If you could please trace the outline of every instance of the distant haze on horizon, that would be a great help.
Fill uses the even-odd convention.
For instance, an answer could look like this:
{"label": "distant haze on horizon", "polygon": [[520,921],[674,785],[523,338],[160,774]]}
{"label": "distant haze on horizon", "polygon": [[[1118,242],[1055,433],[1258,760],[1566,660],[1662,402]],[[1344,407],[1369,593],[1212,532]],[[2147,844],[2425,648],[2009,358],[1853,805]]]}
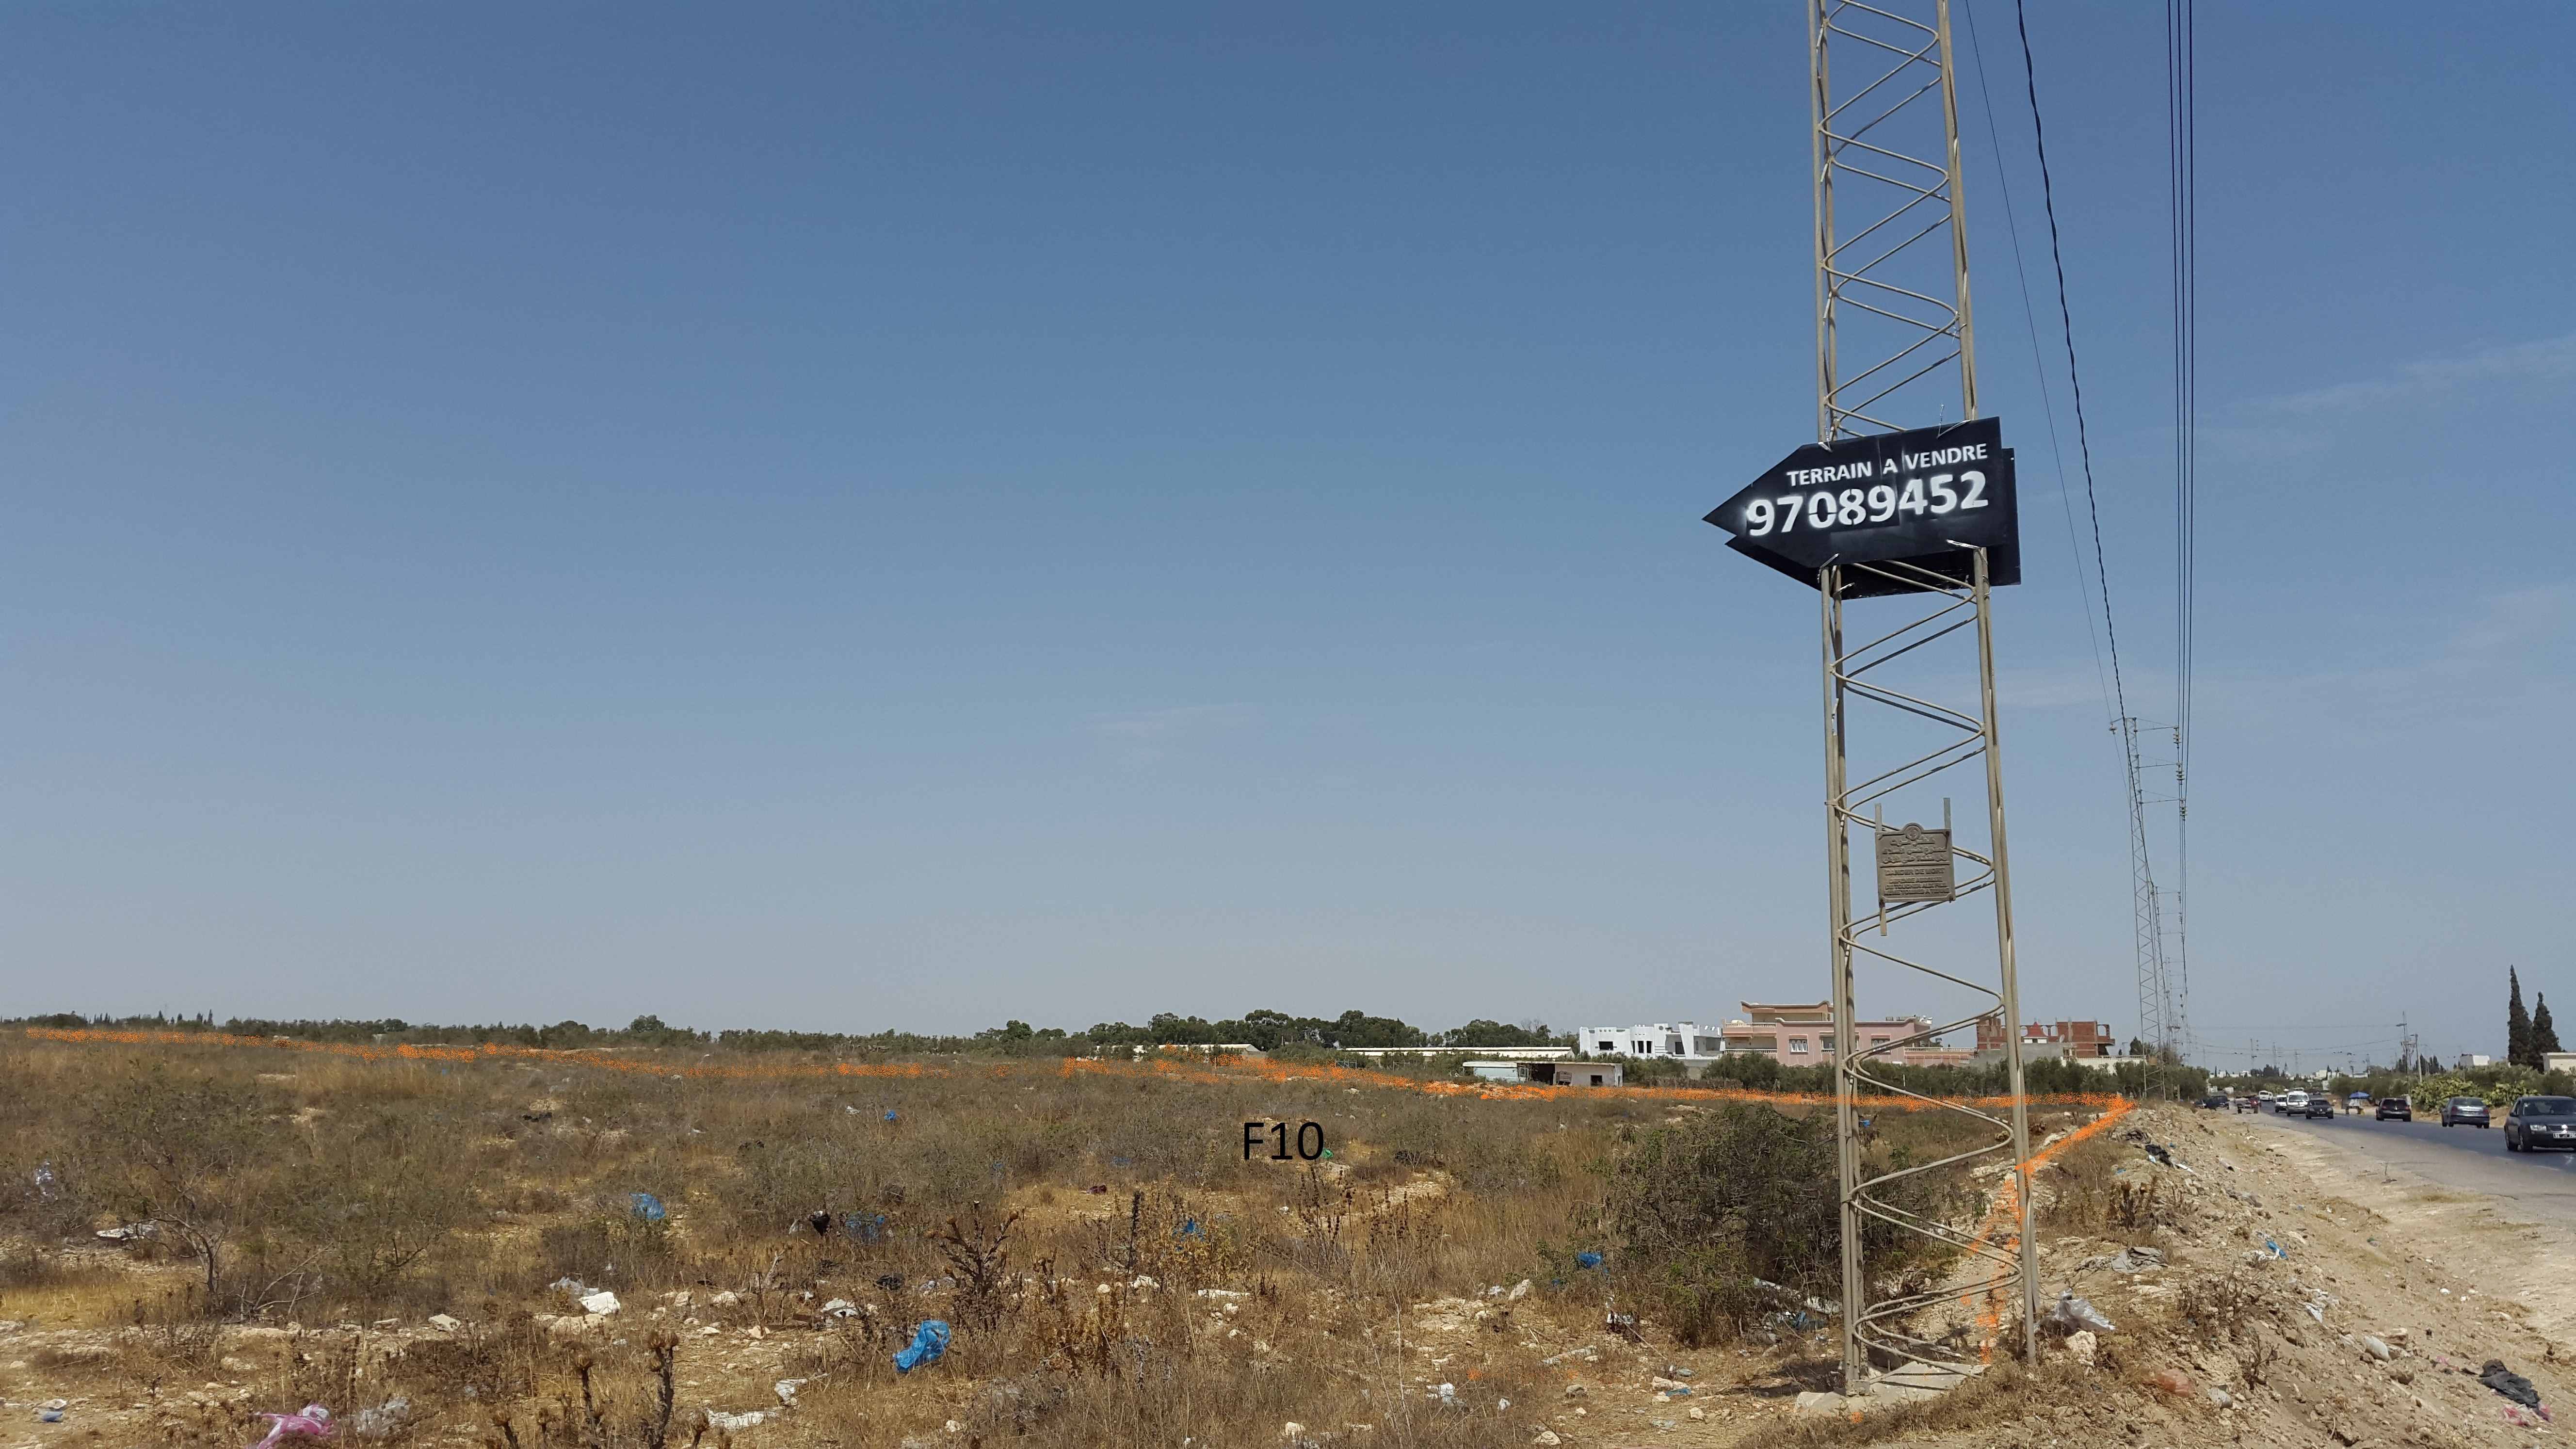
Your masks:
{"label": "distant haze on horizon", "polygon": [[[8,529],[0,530],[0,1013],[144,1012],[939,1032],[1250,1011],[1593,1023],[1703,1019],[1825,992],[1815,597],[1726,551],[1698,516],[1815,431],[1804,38],[1795,7],[1461,5],[1266,12],[1118,3],[1064,15],[949,7],[20,7],[0,15],[13,322],[0,361]],[[2576,307],[2553,277],[2576,219],[2563,81],[2576,10],[2304,4],[2201,17],[2201,533],[2189,1010],[2214,1065],[2392,1056],[2401,1016],[2435,1055],[2502,1051],[2506,971],[2576,1007],[2563,922],[2576,438]],[[1987,5],[1960,88],[1984,398],[2020,454],[2026,582],[1997,601],[2024,1017],[2137,1023],[2121,772],[2075,562],[2091,551],[2072,432],[2011,15]],[[2031,14],[2129,698],[2150,719],[2170,715],[2174,624],[2162,30],[2151,8]],[[1959,1013],[1964,1000],[1869,989],[1864,1011]]]}

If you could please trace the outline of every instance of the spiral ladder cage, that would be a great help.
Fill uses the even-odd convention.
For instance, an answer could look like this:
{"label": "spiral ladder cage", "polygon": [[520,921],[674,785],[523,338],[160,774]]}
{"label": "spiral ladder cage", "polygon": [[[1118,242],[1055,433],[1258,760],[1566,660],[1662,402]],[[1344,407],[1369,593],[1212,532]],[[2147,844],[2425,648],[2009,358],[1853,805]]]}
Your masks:
{"label": "spiral ladder cage", "polygon": [[[1889,1380],[1936,1390],[1970,1373],[2003,1340],[2036,1357],[2036,1278],[2029,1227],[2028,1139],[1996,716],[1987,554],[1972,549],[1965,577],[1903,561],[1833,564],[1821,569],[1831,961],[1842,1240],[1842,1355],[1846,1393]],[[1812,78],[1818,439],[1827,442],[1979,416],[1948,0],[1806,0]],[[1982,851],[1949,836],[1957,884],[1950,900],[1887,902],[1863,918],[1853,910],[1851,836],[1877,836],[1893,798],[1974,762],[1983,764],[1988,823]],[[1929,1097],[1902,1087],[1882,1066],[1990,1017],[2001,1018],[2010,1103],[1999,1109]],[[1888,1170],[1863,1161],[1862,1099],[1898,1100],[1915,1109],[1962,1114],[1992,1130],[1992,1139],[1938,1160]],[[1885,1041],[1857,1042],[1855,964],[1865,961],[1919,987],[1945,986],[1974,1002],[1970,1015]],[[1936,909],[1982,894],[1994,900],[1993,960],[1945,967],[1889,948],[1887,933]],[[1895,1199],[1903,1180],[1964,1164],[1998,1161],[2013,1168],[1983,1224],[1965,1227],[1911,1211]],[[1873,1228],[1949,1244],[1960,1256],[1943,1284],[1873,1300],[1867,1244]],[[1889,682],[1898,659],[1919,671],[1972,641],[1979,695],[1972,708],[1943,703]],[[1847,778],[1855,723],[1880,744],[1902,729],[1930,733],[1891,752],[1903,761],[1855,782]],[[1847,605],[1865,597],[1870,611],[1906,610],[1897,627],[1846,647]],[[1970,1333],[1933,1336],[1926,1320],[1945,1304],[1974,1317]],[[1955,949],[1958,931],[1926,931]]]}

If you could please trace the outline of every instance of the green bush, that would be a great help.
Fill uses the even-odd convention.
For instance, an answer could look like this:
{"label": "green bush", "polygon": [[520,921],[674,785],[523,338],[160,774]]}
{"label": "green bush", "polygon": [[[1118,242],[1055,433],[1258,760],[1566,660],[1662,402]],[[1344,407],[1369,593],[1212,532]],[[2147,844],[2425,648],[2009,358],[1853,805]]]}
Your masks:
{"label": "green bush", "polygon": [[[1837,1297],[1840,1279],[1840,1231],[1833,1117],[1825,1111],[1793,1116],[1753,1103],[1726,1103],[1677,1125],[1641,1131],[1612,1167],[1608,1208],[1618,1276],[1634,1285],[1652,1313],[1685,1345],[1723,1341],[1807,1296]],[[1890,1274],[1921,1266],[1942,1255],[1938,1246],[1873,1219],[1867,1241],[1873,1267]],[[1878,1194],[1904,1212],[1937,1217],[1943,1187],[1918,1174],[1887,1185]]]}

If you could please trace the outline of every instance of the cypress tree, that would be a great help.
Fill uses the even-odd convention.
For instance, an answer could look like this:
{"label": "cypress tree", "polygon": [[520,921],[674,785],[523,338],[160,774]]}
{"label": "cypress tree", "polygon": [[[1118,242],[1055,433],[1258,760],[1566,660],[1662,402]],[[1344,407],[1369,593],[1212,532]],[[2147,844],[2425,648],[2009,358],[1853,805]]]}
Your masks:
{"label": "cypress tree", "polygon": [[2543,1066],[2547,1055],[2562,1051],[2545,997],[2545,992],[2536,996],[2536,1004],[2530,1028],[2532,1061],[2528,1064],[2536,1068]]}
{"label": "cypress tree", "polygon": [[2509,967],[2508,1033],[2506,1059],[2511,1065],[2536,1066],[2536,1059],[2532,1053],[2532,1021],[2525,1008],[2519,987],[2518,975],[2514,968]]}

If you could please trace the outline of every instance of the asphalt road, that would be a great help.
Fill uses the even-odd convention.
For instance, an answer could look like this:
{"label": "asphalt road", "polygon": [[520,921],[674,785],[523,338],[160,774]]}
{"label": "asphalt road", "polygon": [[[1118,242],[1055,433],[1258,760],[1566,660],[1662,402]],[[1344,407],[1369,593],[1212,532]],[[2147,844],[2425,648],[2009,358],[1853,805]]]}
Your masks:
{"label": "asphalt road", "polygon": [[2576,1225],[2576,1152],[2562,1150],[2526,1153],[2506,1153],[2499,1109],[2497,1126],[2483,1129],[2469,1126],[2441,1127],[2436,1120],[2378,1121],[2367,1114],[2326,1119],[2284,1118],[2267,1110],[2257,1114],[2265,1125],[2281,1130],[2307,1133],[2449,1186],[2512,1200],[2539,1216]]}

